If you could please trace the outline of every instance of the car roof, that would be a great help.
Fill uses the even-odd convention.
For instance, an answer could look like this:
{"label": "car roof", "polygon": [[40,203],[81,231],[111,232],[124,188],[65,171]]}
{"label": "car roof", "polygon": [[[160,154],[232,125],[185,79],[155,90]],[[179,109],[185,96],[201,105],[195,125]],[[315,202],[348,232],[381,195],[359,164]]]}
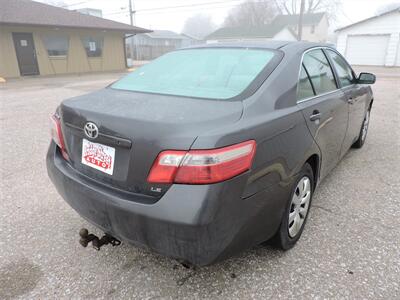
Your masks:
{"label": "car roof", "polygon": [[332,47],[332,44],[322,43],[316,43],[304,41],[284,41],[272,40],[270,41],[252,41],[230,42],[222,42],[206,44],[196,45],[184,48],[185,49],[190,49],[213,48],[248,48],[261,49],[259,48],[266,49],[276,49],[274,50],[280,49],[284,51],[290,51],[295,49],[298,50],[304,50],[315,47]]}

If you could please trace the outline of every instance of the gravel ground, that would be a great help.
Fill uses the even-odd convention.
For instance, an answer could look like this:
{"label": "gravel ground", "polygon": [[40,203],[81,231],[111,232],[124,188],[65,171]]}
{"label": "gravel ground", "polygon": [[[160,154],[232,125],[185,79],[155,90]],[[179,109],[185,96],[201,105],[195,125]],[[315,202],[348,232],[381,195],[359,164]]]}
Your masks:
{"label": "gravel ground", "polygon": [[257,299],[319,298],[376,299],[400,299],[400,196],[400,79],[397,71],[380,69],[378,74],[384,74],[373,88],[375,93],[369,136],[363,149],[350,151],[316,191],[311,214],[302,238],[294,249],[284,253],[266,246],[256,247],[222,263],[196,270],[186,269],[173,260],[125,244],[117,248],[107,247],[98,252],[90,248],[84,249],[78,243],[78,230],[85,226],[99,235],[101,232],[87,223],[61,199],[48,179],[45,166],[45,156],[49,140],[48,128],[50,115],[62,99],[95,90],[118,78],[120,74],[109,74],[12,80],[0,85],[1,163],[0,240],[0,298],[127,298],[148,299],[152,298]]}

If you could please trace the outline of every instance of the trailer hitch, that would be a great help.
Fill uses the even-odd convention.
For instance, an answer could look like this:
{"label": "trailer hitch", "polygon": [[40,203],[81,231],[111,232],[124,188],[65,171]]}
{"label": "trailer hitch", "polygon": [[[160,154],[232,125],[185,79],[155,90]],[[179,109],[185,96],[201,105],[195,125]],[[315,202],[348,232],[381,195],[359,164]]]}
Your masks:
{"label": "trailer hitch", "polygon": [[89,234],[88,230],[86,228],[82,228],[79,232],[80,238],[79,242],[83,247],[87,247],[90,242],[91,242],[94,249],[99,250],[100,250],[101,247],[105,245],[110,244],[113,246],[117,246],[121,244],[121,241],[107,234],[100,238],[93,234]]}

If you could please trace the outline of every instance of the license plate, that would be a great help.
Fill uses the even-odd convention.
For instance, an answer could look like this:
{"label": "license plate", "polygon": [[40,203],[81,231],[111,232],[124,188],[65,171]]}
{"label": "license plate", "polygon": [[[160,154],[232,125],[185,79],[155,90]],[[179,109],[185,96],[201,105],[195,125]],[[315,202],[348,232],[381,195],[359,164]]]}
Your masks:
{"label": "license plate", "polygon": [[115,158],[115,148],[107,146],[102,144],[96,143],[91,142],[83,138],[82,143],[82,161],[81,159],[82,164],[86,165],[110,175],[112,175],[114,166]]}

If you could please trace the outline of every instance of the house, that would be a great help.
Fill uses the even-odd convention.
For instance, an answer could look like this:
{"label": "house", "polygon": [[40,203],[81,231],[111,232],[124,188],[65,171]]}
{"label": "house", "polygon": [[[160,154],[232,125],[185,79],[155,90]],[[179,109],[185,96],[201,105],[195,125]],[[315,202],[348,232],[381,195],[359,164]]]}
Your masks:
{"label": "house", "polygon": [[27,0],[0,0],[0,77],[16,77],[28,75],[48,75],[102,71],[123,70],[126,66],[124,39],[126,34],[134,34],[148,32],[148,30],[120,23],[41,3]]}
{"label": "house", "polygon": [[203,44],[204,42],[205,41],[200,38],[196,37],[186,33],[181,33],[181,37],[182,36],[186,39],[182,40],[182,47],[188,47],[196,45]]}
{"label": "house", "polygon": [[[162,55],[163,54],[180,48],[189,46],[199,42],[198,41],[186,35],[179,34],[172,31],[166,30],[155,30],[148,33],[139,34],[127,39],[127,45],[129,53],[133,53],[131,57],[137,60],[150,60]],[[136,55],[134,54],[136,51]]]}
{"label": "house", "polygon": [[[212,43],[226,41],[248,41],[277,40],[285,40],[292,41],[297,39],[299,15],[279,15],[274,18],[272,22],[268,24],[258,26],[236,27],[230,27],[220,28],[206,37],[208,43]],[[305,40],[317,42],[325,42],[327,39],[329,24],[325,13],[318,13],[314,14],[303,14],[303,32],[302,39]]]}
{"label": "house", "polygon": [[[302,24],[302,40],[313,42],[327,42],[329,24],[328,19],[325,13],[312,13],[310,14],[304,14]],[[294,15],[277,15],[272,22],[272,26],[277,27],[286,27],[290,29],[297,34],[298,33],[299,15],[298,14]]]}
{"label": "house", "polygon": [[255,26],[239,27],[226,27],[218,29],[206,37],[206,42],[209,43],[227,42],[246,41],[256,41],[279,40],[284,40],[293,41],[297,40],[296,35],[293,31],[286,27],[277,27],[270,25]]}
{"label": "house", "polygon": [[372,17],[336,30],[337,36],[337,49],[348,59],[351,64],[358,65],[394,66],[400,66],[400,8]]}

